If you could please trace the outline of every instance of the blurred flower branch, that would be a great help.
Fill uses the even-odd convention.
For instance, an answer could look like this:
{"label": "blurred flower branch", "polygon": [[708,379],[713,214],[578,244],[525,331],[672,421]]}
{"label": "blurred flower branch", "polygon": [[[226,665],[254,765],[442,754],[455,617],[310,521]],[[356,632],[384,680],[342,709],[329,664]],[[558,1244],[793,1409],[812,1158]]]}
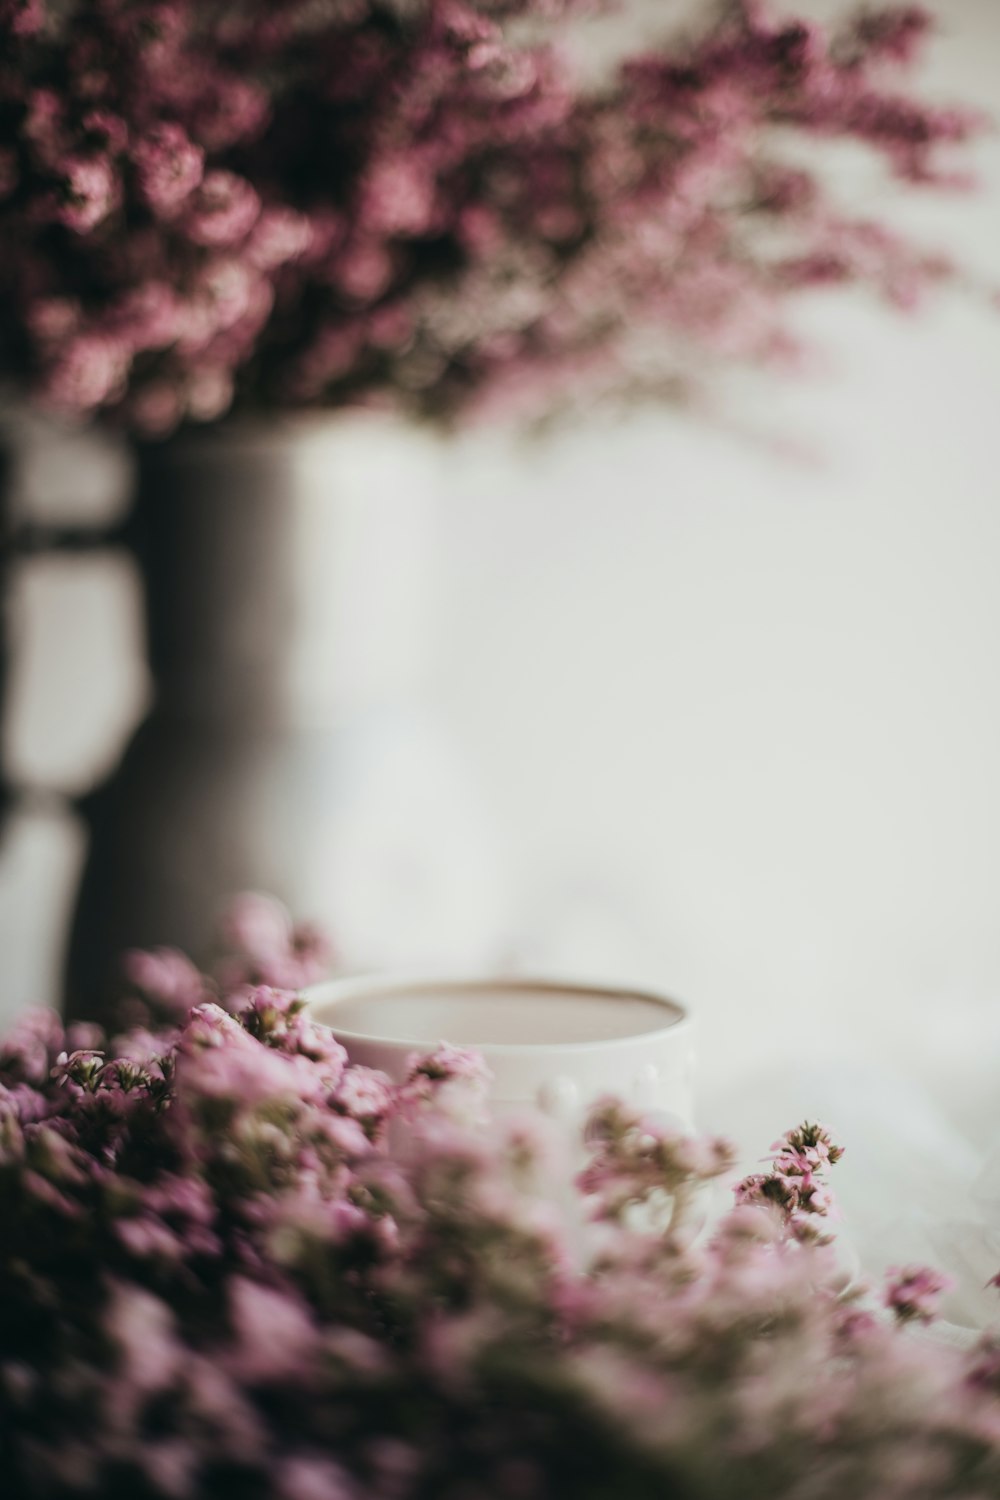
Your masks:
{"label": "blurred flower branch", "polygon": [[[575,0],[292,0],[280,5],[176,0],[3,0],[0,4],[0,376],[51,409],[82,417],[105,412],[146,437],[229,412],[377,402],[443,418],[502,408],[534,414],[574,391],[677,393],[707,360],[778,361],[795,353],[783,309],[800,288],[860,281],[905,307],[951,270],[946,259],[836,205],[815,142],[856,141],[908,187],[956,181],[940,153],[966,140],[980,122],[965,108],[940,108],[898,88],[893,76],[912,62],[929,29],[929,17],[911,5],[868,9],[833,27],[779,18],[764,0],[729,0],[697,31],[623,60],[608,79],[584,83],[558,45]],[[786,143],[810,142],[809,165],[789,164]]]}

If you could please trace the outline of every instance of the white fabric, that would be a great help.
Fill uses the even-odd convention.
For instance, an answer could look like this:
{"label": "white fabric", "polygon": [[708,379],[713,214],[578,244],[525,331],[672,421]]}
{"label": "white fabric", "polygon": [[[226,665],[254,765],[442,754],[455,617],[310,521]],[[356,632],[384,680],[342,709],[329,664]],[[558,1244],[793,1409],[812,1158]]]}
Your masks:
{"label": "white fabric", "polygon": [[932,1093],[898,1071],[866,1063],[794,1067],[784,1058],[779,1066],[755,1070],[719,1097],[702,1098],[700,1125],[725,1130],[737,1141],[747,1171],[759,1169],[756,1161],[779,1131],[807,1118],[829,1125],[846,1154],[830,1175],[842,1216],[836,1228],[838,1237],[857,1252],[863,1277],[878,1289],[889,1266],[930,1264],[954,1277],[955,1286],[942,1301],[942,1322],[935,1326],[934,1336],[947,1342],[966,1343],[988,1324],[1000,1323],[1000,1292],[986,1284],[1000,1269],[1000,1117],[958,1127],[952,1115]]}

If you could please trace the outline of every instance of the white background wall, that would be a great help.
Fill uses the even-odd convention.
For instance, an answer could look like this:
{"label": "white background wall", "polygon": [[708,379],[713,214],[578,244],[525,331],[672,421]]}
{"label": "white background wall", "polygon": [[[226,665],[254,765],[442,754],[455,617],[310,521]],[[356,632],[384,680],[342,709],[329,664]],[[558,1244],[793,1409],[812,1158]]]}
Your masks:
{"label": "white background wall", "polygon": [[[475,764],[505,834],[515,896],[509,931],[520,956],[554,967],[658,982],[696,1003],[702,1015],[705,1096],[721,1115],[732,1079],[778,1055],[786,1072],[825,1053],[891,1057],[967,1115],[993,1089],[1000,1037],[1000,312],[952,295],[912,322],[863,302],[819,301],[802,312],[829,357],[812,381],[756,387],[740,410],[748,425],[796,441],[801,458],[660,412],[514,449],[508,440],[467,440],[449,469],[443,532],[441,639],[430,690]],[[134,642],[137,597],[129,571],[112,560],[38,560],[21,571],[13,610],[20,641],[7,757],[36,782],[82,784],[108,765],[146,690]],[[0,924],[6,981],[0,1014],[53,992],[60,930],[80,854],[79,832],[61,814],[35,811],[16,820],[0,859]],[[945,97],[1000,101],[1000,3],[948,0],[928,84]],[[905,217],[1000,281],[1000,140],[977,148],[985,187],[973,200],[929,198]],[[43,473],[34,488],[59,515],[94,507],[77,493],[82,464],[61,499]]]}

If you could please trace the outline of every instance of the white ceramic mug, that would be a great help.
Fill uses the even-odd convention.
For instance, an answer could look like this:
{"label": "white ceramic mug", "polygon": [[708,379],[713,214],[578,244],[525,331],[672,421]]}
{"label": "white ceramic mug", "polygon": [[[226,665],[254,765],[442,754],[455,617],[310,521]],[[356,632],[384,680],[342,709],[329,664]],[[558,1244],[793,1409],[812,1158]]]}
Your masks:
{"label": "white ceramic mug", "polygon": [[672,1000],[652,992],[521,978],[434,979],[375,976],[329,981],[303,991],[314,1019],[329,1027],[345,1047],[352,1062],[379,1069],[398,1082],[405,1076],[408,1057],[445,1042],[479,1051],[491,1072],[490,1110],[498,1119],[534,1108],[572,1128],[579,1124],[589,1105],[602,1094],[614,1094],[629,1103],[675,1116],[683,1125],[691,1125],[694,1055],[692,1020],[684,1008]]}

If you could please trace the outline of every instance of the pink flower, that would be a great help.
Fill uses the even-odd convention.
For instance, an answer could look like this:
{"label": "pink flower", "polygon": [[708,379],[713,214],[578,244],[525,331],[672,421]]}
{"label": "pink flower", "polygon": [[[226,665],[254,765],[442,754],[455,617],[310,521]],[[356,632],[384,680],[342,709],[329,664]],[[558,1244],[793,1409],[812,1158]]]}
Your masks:
{"label": "pink flower", "polygon": [[234,385],[232,373],[223,366],[204,364],[190,374],[186,388],[186,405],[188,413],[195,422],[211,422],[225,414],[233,401]]}
{"label": "pink flower", "polygon": [[117,204],[119,197],[119,187],[116,173],[107,156],[83,157],[69,157],[61,164],[60,173],[61,180],[54,202],[54,217],[62,224],[80,235],[91,231],[105,219]]}
{"label": "pink flower", "polygon": [[488,1089],[492,1080],[492,1075],[481,1054],[473,1049],[458,1047],[449,1043],[441,1043],[430,1052],[411,1054],[407,1061],[408,1085],[412,1084],[422,1098],[430,1098],[436,1086],[458,1081],[483,1090]]}
{"label": "pink flower", "polygon": [[330,1459],[318,1456],[290,1456],[279,1462],[275,1475],[275,1500],[362,1500],[361,1494],[342,1468]]}
{"label": "pink flower", "polygon": [[54,159],[64,139],[65,112],[62,100],[54,89],[42,87],[35,90],[29,96],[26,116],[23,128],[25,139],[30,142],[39,156],[46,165],[54,164]]}
{"label": "pink flower", "polygon": [[323,1117],[322,1128],[324,1134],[340,1153],[349,1158],[365,1154],[369,1145],[368,1138],[358,1121],[346,1115],[329,1114]]}
{"label": "pink flower", "polygon": [[473,1050],[442,1043],[430,1053],[410,1055],[407,1066],[408,1077],[400,1092],[399,1101],[401,1108],[412,1110],[432,1104],[436,1114],[472,1126],[488,1119],[488,1098],[492,1075],[481,1055]]}
{"label": "pink flower", "polygon": [[370,232],[382,232],[392,235],[416,235],[426,232],[433,219],[435,196],[433,178],[415,156],[389,155],[377,159],[367,170],[360,187],[360,222]]}
{"label": "pink flower", "polygon": [[125,979],[145,996],[172,1016],[181,1017],[205,998],[204,979],[194,964],[179,950],[162,947],[152,950],[129,950],[121,958],[121,969]]}
{"label": "pink flower", "polygon": [[93,109],[83,116],[82,129],[91,144],[105,152],[116,155],[121,153],[127,145],[129,132],[127,124],[121,116],[106,109]]}
{"label": "pink flower", "polygon": [[135,286],[125,293],[111,312],[111,319],[116,329],[135,351],[167,347],[175,340],[180,330],[180,307],[178,298],[167,282],[156,279],[151,279]]}
{"label": "pink flower", "polygon": [[377,241],[356,239],[341,251],[335,260],[331,275],[336,284],[351,298],[362,303],[372,303],[391,286],[395,268],[392,254]]}
{"label": "pink flower", "polygon": [[133,1218],[120,1218],[115,1225],[115,1235],[132,1257],[139,1261],[157,1262],[161,1274],[172,1265],[180,1267],[196,1257],[219,1256],[221,1245],[219,1239],[212,1233],[197,1226],[181,1225],[175,1228],[153,1214],[140,1213]]}
{"label": "pink flower", "polygon": [[770,1172],[751,1174],[735,1185],[733,1191],[737,1205],[769,1206],[780,1212],[787,1234],[794,1239],[825,1243],[827,1239],[815,1223],[816,1218],[835,1217],[835,1201],[824,1178],[825,1171],[842,1157],[844,1149],[834,1144],[825,1127],[807,1122],[772,1144],[773,1159]]}
{"label": "pink flower", "polygon": [[64,1049],[64,1035],[57,1012],[45,1009],[29,1010],[19,1017],[10,1033],[0,1044],[0,1071],[9,1081],[43,1084],[49,1079],[54,1058]]}
{"label": "pink flower", "polygon": [[168,1387],[182,1368],[183,1351],[176,1338],[176,1323],[170,1309],[160,1298],[141,1288],[119,1281],[113,1286],[106,1318],[107,1330],[120,1351],[125,1388],[131,1392],[131,1400],[136,1401],[142,1395]]}
{"label": "pink flower", "polygon": [[391,1080],[383,1073],[361,1066],[354,1066],[345,1071],[331,1099],[335,1107],[366,1125],[379,1122],[387,1116],[392,1108],[393,1098]]}
{"label": "pink flower", "polygon": [[367,332],[369,342],[375,347],[388,350],[396,349],[404,346],[411,340],[414,332],[412,314],[403,302],[393,303],[384,303],[373,310],[368,321]]}
{"label": "pink flower", "polygon": [[7,27],[13,36],[30,36],[40,31],[46,20],[45,0],[0,0],[0,28]]}
{"label": "pink flower", "polygon": [[181,125],[173,122],[166,122],[156,126],[133,145],[131,155],[141,194],[148,205],[158,214],[169,217],[176,213],[202,181],[204,169],[204,154],[201,148],[191,141]]}
{"label": "pink flower", "polygon": [[88,413],[122,393],[130,362],[129,354],[119,339],[96,333],[81,333],[62,347],[42,377],[40,388],[44,403],[69,415]]}
{"label": "pink flower", "polygon": [[931,1323],[938,1315],[938,1304],[942,1295],[954,1285],[952,1278],[934,1269],[923,1266],[910,1266],[903,1268],[890,1268],[884,1296],[885,1305],[900,1323],[914,1322]]}
{"label": "pink flower", "polygon": [[30,303],[26,311],[26,322],[33,334],[44,343],[59,342],[80,328],[82,317],[80,305],[75,299],[50,297],[42,297]]}
{"label": "pink flower", "polygon": [[265,207],[252,231],[245,253],[252,262],[263,270],[270,270],[302,257],[310,248],[313,242],[313,231],[308,217],[283,207]]}
{"label": "pink flower", "polygon": [[268,92],[260,83],[250,79],[220,74],[213,79],[213,86],[197,112],[197,136],[209,150],[216,152],[257,136],[266,122],[271,108]]}
{"label": "pink flower", "polygon": [[230,254],[212,258],[200,270],[195,286],[196,305],[207,314],[207,322],[204,331],[214,334],[232,329],[257,310],[261,294],[267,302],[271,294],[267,284],[257,272],[238,258]]}
{"label": "pink flower", "polygon": [[129,399],[128,408],[129,416],[138,433],[148,438],[159,438],[167,436],[178,426],[183,414],[182,394],[171,381],[165,380],[151,381],[133,393]]}
{"label": "pink flower", "polygon": [[[255,1110],[285,1100],[300,1099],[311,1081],[294,1059],[256,1040],[220,1007],[212,1003],[200,1005],[193,1010],[180,1036],[177,1057],[177,1096],[196,1110],[202,1101],[227,1100],[236,1110]],[[315,1079],[312,1087],[322,1090],[323,1080]]]}
{"label": "pink flower", "polygon": [[198,189],[186,220],[186,231],[191,240],[202,246],[226,248],[239,244],[249,233],[258,219],[261,209],[260,199],[251,184],[244,178],[230,171],[215,169],[206,174]]}
{"label": "pink flower", "polygon": [[219,925],[220,940],[230,949],[253,958],[261,959],[285,954],[290,947],[293,929],[291,917],[286,908],[275,899],[257,892],[246,892],[231,901],[225,910]]}
{"label": "pink flower", "polygon": [[752,1174],[745,1177],[733,1187],[734,1198],[737,1205],[757,1205],[767,1202],[763,1189],[767,1179],[763,1174]]}
{"label": "pink flower", "polygon": [[855,64],[867,59],[884,58],[896,64],[908,64],[914,60],[921,45],[927,38],[932,23],[930,14],[920,6],[903,5],[883,12],[877,11],[862,12],[856,19],[851,30],[851,40],[856,50],[854,56]]}
{"label": "pink flower", "polygon": [[317,1356],[320,1346],[318,1331],[306,1308],[289,1288],[278,1289],[259,1284],[242,1277],[235,1277],[228,1286],[229,1318],[235,1337],[233,1353],[234,1366],[242,1379],[251,1383],[284,1381],[303,1372]]}

